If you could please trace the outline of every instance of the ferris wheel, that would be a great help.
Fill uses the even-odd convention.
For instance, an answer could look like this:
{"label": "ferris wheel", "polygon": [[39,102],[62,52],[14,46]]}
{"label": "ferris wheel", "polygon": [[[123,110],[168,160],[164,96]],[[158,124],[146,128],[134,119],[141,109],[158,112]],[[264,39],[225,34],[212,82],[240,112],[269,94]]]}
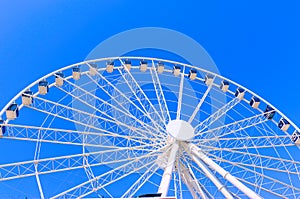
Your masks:
{"label": "ferris wheel", "polygon": [[189,64],[155,58],[141,57],[110,57],[81,62],[57,70],[39,79],[28,86],[12,99],[0,112],[0,144],[1,148],[0,175],[0,193],[21,196],[28,194],[33,197],[50,198],[174,198],[183,199],[194,198],[300,198],[300,158],[299,154],[300,130],[290,119],[261,97],[244,87],[220,75]]}

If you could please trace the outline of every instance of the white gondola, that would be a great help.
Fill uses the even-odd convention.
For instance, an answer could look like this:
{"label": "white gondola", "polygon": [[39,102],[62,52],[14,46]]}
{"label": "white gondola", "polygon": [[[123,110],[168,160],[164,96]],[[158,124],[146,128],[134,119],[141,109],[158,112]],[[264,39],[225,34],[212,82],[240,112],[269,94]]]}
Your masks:
{"label": "white gondola", "polygon": [[278,124],[278,127],[283,131],[287,131],[290,126],[290,124],[285,118],[281,118]]}
{"label": "white gondola", "polygon": [[19,115],[19,109],[17,104],[15,103],[12,104],[8,107],[6,111],[6,115],[7,119],[12,120],[16,119]]}
{"label": "white gondola", "polygon": [[207,74],[205,77],[205,80],[204,81],[206,85],[209,85],[213,83],[213,76],[211,74]]}
{"label": "white gondola", "polygon": [[223,92],[227,92],[229,88],[229,82],[225,80],[224,79],[221,83],[220,88]]}
{"label": "white gondola", "polygon": [[77,66],[73,68],[72,71],[72,76],[74,80],[79,80],[81,76],[81,73],[80,68],[81,67]]}
{"label": "white gondola", "polygon": [[140,63],[140,68],[139,66],[140,71],[145,72],[147,69],[148,65],[147,61],[143,60],[141,60]]}
{"label": "white gondola", "polygon": [[93,63],[88,64],[90,65],[89,72],[89,73],[91,76],[95,76],[97,73],[97,64]]}
{"label": "white gondola", "polygon": [[131,61],[129,60],[125,60],[125,64],[124,62],[126,70],[130,71],[132,64],[131,66]]}
{"label": "white gondola", "polygon": [[40,94],[44,95],[48,93],[49,89],[49,83],[45,80],[43,80],[38,83],[38,88],[39,94]]}
{"label": "white gondola", "polygon": [[108,73],[112,73],[114,69],[114,62],[107,62],[106,65],[106,70]]}
{"label": "white gondola", "polygon": [[181,67],[177,65],[174,65],[173,68],[173,72],[174,76],[179,76],[181,71]]}
{"label": "white gondola", "polygon": [[249,103],[251,107],[255,108],[259,108],[258,107],[260,103],[260,99],[254,96],[253,96],[250,101],[250,103]]}
{"label": "white gondola", "polygon": [[64,74],[61,72],[59,72],[55,74],[55,80],[56,86],[60,86],[59,87],[63,85],[64,81]]}
{"label": "white gondola", "polygon": [[30,105],[33,103],[33,92],[29,90],[25,91],[22,95],[22,104],[25,105],[29,106]]}
{"label": "white gondola", "polygon": [[163,73],[164,69],[164,64],[161,62],[160,61],[157,65],[157,71],[159,74]]}
{"label": "white gondola", "polygon": [[197,76],[197,70],[195,69],[191,69],[189,73],[188,78],[191,80],[195,80]]}
{"label": "white gondola", "polygon": [[243,99],[245,94],[245,90],[242,88],[238,88],[235,93],[235,97],[236,97],[241,100]]}
{"label": "white gondola", "polygon": [[300,145],[300,132],[299,132],[296,130],[295,130],[291,137],[291,139],[296,145]]}
{"label": "white gondola", "polygon": [[264,116],[268,119],[272,119],[274,117],[275,113],[274,107],[273,109],[271,106],[267,105],[267,106],[264,113],[265,113]]}
{"label": "white gondola", "polygon": [[0,120],[0,136],[3,136],[5,133],[6,129],[4,125],[3,126],[4,122],[3,120]]}

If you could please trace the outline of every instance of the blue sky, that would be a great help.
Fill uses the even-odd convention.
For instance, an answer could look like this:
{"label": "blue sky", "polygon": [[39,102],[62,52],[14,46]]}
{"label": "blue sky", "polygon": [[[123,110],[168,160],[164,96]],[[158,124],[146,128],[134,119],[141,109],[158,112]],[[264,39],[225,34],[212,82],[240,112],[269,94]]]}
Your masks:
{"label": "blue sky", "polygon": [[114,1],[100,1],[96,0],[82,1],[77,0],[55,1],[2,1],[0,3],[0,65],[1,69],[0,88],[0,106],[2,107],[23,88],[36,79],[58,68],[83,60],[92,49],[99,43],[110,36],[129,29],[148,26],[168,28],[184,33],[199,42],[208,52],[214,60],[220,70],[221,74],[245,86],[262,96],[293,120],[296,124],[300,124],[300,91],[300,86],[298,81],[300,60],[300,31],[299,26],[300,12],[300,3],[296,1],[286,1],[282,3],[278,1],[208,1]]}
{"label": "blue sky", "polygon": [[0,67],[1,71],[0,86],[0,107],[2,107],[23,88],[35,80],[48,73],[64,66],[84,60],[91,50],[102,41],[120,32],[135,28],[146,27],[159,27],[172,29],[184,33],[198,42],[206,49],[217,65],[221,74],[255,92],[278,108],[299,126],[300,122],[300,85],[298,80],[300,72],[300,30],[299,26],[300,12],[300,3],[296,1],[286,1],[282,3],[278,1],[182,1],[138,1],[134,0],[122,1],[113,1],[90,0],[86,1],[72,0],[60,1],[56,0],[50,1],[8,1],[0,0]]}

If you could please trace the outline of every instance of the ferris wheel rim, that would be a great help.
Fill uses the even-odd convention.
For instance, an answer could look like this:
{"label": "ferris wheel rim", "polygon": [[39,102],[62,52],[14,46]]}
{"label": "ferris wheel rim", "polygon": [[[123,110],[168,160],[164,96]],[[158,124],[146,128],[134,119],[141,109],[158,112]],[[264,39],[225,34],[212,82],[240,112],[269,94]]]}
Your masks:
{"label": "ferris wheel rim", "polygon": [[146,60],[151,61],[151,60],[164,62],[174,64],[178,64],[183,66],[187,66],[191,68],[194,68],[203,72],[215,75],[215,76],[225,80],[232,83],[240,88],[242,88],[254,96],[256,96],[260,98],[260,100],[274,108],[276,112],[285,117],[296,130],[300,131],[300,128],[288,117],[275,106],[274,106],[269,102],[265,99],[251,90],[232,80],[228,78],[205,69],[199,67],[184,63],[170,60],[157,58],[149,57],[124,56],[119,56],[121,57],[110,57],[102,58],[87,60],[80,62],[75,63],[61,68],[53,71],[41,77],[30,84],[23,89],[16,95],[1,109],[0,114],[0,118],[4,113],[9,105],[16,101],[16,99],[20,97],[24,92],[28,90],[42,80],[52,76],[57,73],[71,68],[75,66],[78,66],[84,64],[103,61],[106,61],[122,59],[129,59]]}
{"label": "ferris wheel rim", "polygon": [[[194,68],[200,71],[208,74],[212,74],[235,85],[239,88],[243,88],[246,92],[250,93],[251,95],[259,97],[261,101],[262,101],[267,105],[268,105],[272,106],[277,113],[282,117],[286,119],[294,128],[295,130],[299,131],[299,127],[297,126],[287,117],[279,110],[274,106],[258,95],[250,90],[231,80],[222,76],[206,70],[198,67],[187,64],[182,63],[163,59],[144,57],[107,57],[109,58],[105,58],[89,60],[73,64],[54,71],[46,75],[35,81],[28,86],[16,95],[1,111],[0,114],[1,117],[4,114],[9,105],[16,101],[25,91],[31,88],[37,84],[40,81],[54,75],[58,72],[62,72],[63,71],[79,65],[92,63],[95,62],[106,61],[120,59],[132,59],[154,61],[161,61],[166,63],[177,64],[184,66],[191,67],[189,68]],[[34,94],[37,96],[39,94],[38,92]],[[54,83],[49,86],[54,86]],[[22,105],[20,105],[20,108],[22,108]],[[259,110],[263,111],[262,109]]]}

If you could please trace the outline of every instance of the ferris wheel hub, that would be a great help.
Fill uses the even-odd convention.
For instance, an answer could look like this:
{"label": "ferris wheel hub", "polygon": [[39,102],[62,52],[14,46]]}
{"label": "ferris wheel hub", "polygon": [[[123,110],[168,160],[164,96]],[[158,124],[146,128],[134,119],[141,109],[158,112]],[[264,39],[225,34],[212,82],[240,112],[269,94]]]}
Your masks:
{"label": "ferris wheel hub", "polygon": [[186,141],[192,139],[194,136],[194,129],[191,125],[191,124],[187,122],[182,120],[179,120],[175,119],[177,120],[172,120],[167,124],[166,129],[169,134],[174,138],[179,141]]}

